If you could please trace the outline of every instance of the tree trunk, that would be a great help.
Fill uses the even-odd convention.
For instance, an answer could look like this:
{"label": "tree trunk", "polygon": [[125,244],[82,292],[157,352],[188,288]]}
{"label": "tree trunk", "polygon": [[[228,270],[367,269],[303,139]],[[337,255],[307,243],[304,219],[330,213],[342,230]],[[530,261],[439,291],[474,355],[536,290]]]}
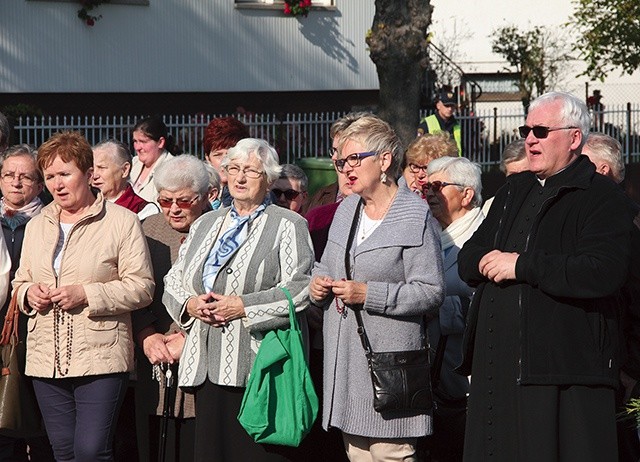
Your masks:
{"label": "tree trunk", "polygon": [[427,29],[431,21],[432,8],[429,0],[375,0],[376,10],[371,32],[367,38],[371,58],[376,66],[379,80],[379,116],[391,124],[406,147],[415,138],[419,117],[421,84],[424,71],[428,66],[427,41]]}

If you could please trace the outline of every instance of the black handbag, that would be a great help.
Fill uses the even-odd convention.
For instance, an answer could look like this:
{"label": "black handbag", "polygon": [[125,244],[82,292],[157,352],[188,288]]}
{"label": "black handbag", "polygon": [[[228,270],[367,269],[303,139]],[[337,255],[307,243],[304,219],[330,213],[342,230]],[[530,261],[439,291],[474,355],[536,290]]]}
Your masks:
{"label": "black handbag", "polygon": [[427,348],[416,350],[389,352],[373,352],[362,319],[360,311],[354,310],[358,326],[358,332],[364,348],[372,381],[374,396],[374,408],[377,412],[400,411],[417,411],[426,412],[432,409],[433,405],[429,368],[429,352]]}
{"label": "black handbag", "polygon": [[[365,352],[372,381],[374,398],[374,408],[377,412],[404,411],[426,412],[432,409],[433,405],[430,377],[429,354],[428,347],[417,350],[390,352],[374,352],[367,335],[360,310],[356,307],[352,307],[358,326],[358,332]],[[361,207],[361,201],[357,207],[346,248],[345,259],[346,276],[351,279],[350,249],[356,231],[358,214]]]}

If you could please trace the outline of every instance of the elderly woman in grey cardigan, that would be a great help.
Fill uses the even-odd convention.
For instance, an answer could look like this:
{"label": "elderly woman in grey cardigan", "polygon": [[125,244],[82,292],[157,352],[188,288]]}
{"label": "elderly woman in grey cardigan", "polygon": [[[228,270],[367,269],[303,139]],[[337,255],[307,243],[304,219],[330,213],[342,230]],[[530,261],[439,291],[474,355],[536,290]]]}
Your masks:
{"label": "elderly woman in grey cardigan", "polygon": [[306,221],[296,213],[269,203],[268,192],[272,183],[279,177],[280,169],[275,151],[266,141],[247,138],[231,148],[222,162],[233,201],[231,206],[207,213],[192,224],[189,236],[181,248],[177,260],[165,278],[165,291],[163,301],[170,315],[188,334],[179,364],[179,386],[195,388],[196,400],[195,461],[217,461],[248,460],[252,462],[283,460],[268,447],[253,442],[237,421],[237,417],[245,387],[261,340],[267,331],[288,326],[288,302],[281,287],[286,287],[291,293],[302,328],[306,332],[306,318],[302,312],[308,306],[308,286],[314,258]]}
{"label": "elderly woman in grey cardigan", "polygon": [[[323,427],[338,427],[341,431],[350,461],[402,460],[415,462],[417,438],[432,433],[431,417],[427,413],[403,411],[377,413],[373,405],[373,388],[363,347],[359,338],[353,309],[361,309],[364,325],[375,352],[415,350],[425,346],[426,339],[425,316],[434,316],[443,300],[444,292],[443,272],[439,237],[427,204],[406,188],[398,188],[396,181],[402,158],[400,143],[396,135],[388,124],[375,116],[364,116],[352,124],[339,136],[339,158],[335,163],[338,172],[344,176],[354,193],[342,201],[332,222],[326,248],[321,261],[314,268],[310,291],[312,301],[324,307],[324,384]],[[345,253],[350,260],[351,274],[346,274]],[[347,248],[352,228],[355,232],[351,245]]]}

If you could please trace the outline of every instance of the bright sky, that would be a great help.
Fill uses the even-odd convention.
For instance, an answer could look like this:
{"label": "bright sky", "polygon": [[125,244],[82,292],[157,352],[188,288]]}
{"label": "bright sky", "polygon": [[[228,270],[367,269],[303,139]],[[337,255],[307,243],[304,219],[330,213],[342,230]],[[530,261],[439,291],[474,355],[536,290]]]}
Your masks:
{"label": "bright sky", "polygon": [[[521,30],[527,30],[538,25],[566,34],[572,31],[563,25],[568,22],[573,13],[575,6],[571,0],[459,0],[453,2],[448,0],[431,0],[431,4],[434,8],[431,30],[434,34],[434,43],[441,46],[443,40],[458,44],[459,49],[449,55],[467,72],[496,72],[504,70],[504,59],[491,52],[491,32],[503,26],[515,25]],[[640,103],[640,71],[636,71],[632,76],[625,75],[615,72],[610,73],[604,84],[600,82],[590,82],[590,88],[601,88],[606,102],[620,104],[629,101]],[[567,71],[562,83],[563,89],[577,93],[584,92],[586,77],[575,77],[583,67],[579,62],[575,62]]]}
{"label": "bright sky", "polygon": [[492,31],[504,26],[515,25],[521,29],[526,30],[536,25],[544,25],[552,29],[556,28],[561,29],[561,25],[567,22],[573,11],[573,6],[569,0],[540,0],[536,1],[526,0],[458,0],[454,2],[447,0],[430,0],[434,8],[432,29],[435,34],[435,42],[439,43],[441,38],[453,37],[452,32],[447,32],[447,28],[461,38],[459,42],[462,61],[483,62],[493,62],[502,61],[500,57],[491,52],[490,37]]}

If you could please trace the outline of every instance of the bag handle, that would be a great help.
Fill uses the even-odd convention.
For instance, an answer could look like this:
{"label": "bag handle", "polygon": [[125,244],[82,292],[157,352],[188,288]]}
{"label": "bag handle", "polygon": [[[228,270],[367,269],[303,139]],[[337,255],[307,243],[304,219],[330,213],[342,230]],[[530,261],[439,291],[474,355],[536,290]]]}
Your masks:
{"label": "bag handle", "polygon": [[295,330],[299,331],[300,329],[295,311],[295,306],[291,295],[289,291],[286,287],[279,287],[284,293],[288,301],[289,309],[289,317],[291,328]]}
{"label": "bag handle", "polygon": [[[351,272],[351,265],[350,250],[356,233],[359,220],[359,216],[362,205],[362,198],[358,203],[355,211],[346,245],[344,261],[345,263],[345,273],[347,281],[352,279]],[[359,336],[366,355],[369,356],[373,351],[364,326],[360,309],[355,309],[352,307],[358,325],[357,332]]]}
{"label": "bag handle", "polygon": [[440,382],[440,378],[444,355],[447,343],[448,335],[442,335],[441,333],[439,340],[436,350],[436,353],[431,371],[431,376],[432,388],[435,389],[437,388]]}
{"label": "bag handle", "polygon": [[19,310],[17,300],[18,291],[16,289],[12,296],[10,303],[8,307],[3,326],[2,332],[0,336],[0,345],[8,345],[12,337],[18,338],[18,324]]}

